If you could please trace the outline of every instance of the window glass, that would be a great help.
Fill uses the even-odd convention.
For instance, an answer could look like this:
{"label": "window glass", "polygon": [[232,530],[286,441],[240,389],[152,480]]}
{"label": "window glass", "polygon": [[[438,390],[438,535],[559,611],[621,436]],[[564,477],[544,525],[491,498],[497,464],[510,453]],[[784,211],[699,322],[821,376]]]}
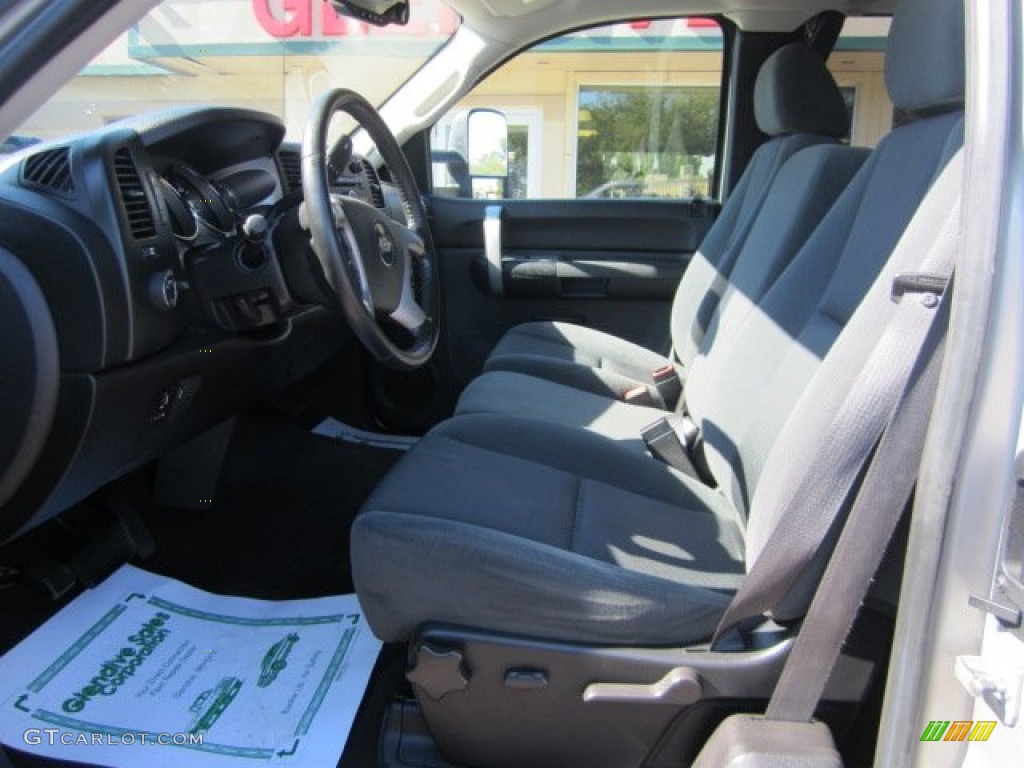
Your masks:
{"label": "window glass", "polygon": [[31,117],[8,144],[21,145],[87,130],[149,110],[189,104],[233,105],[272,112],[285,120],[289,139],[300,140],[310,104],[320,93],[332,87],[351,87],[378,105],[454,34],[460,22],[455,12],[438,0],[411,0],[411,20],[406,26],[376,27],[340,15],[324,0],[165,0],[107,48]]}
{"label": "window glass", "polygon": [[719,109],[719,89],[711,86],[613,86],[581,85],[579,91],[577,118],[576,197],[690,197],[696,194],[707,197],[714,169]]}
{"label": "window glass", "polygon": [[894,115],[893,106],[888,97],[884,79],[884,51],[890,23],[890,17],[848,17],[845,22],[835,48],[828,61],[829,68],[841,88],[851,114],[850,144],[872,147],[892,129]]}
{"label": "window glass", "polygon": [[[515,57],[487,78],[435,125],[431,138],[434,193],[476,198],[622,198],[626,197],[685,198],[709,195],[716,162],[722,70],[722,32],[716,21],[705,19],[670,19],[635,21],[597,27],[549,40]],[[506,116],[507,132],[501,139],[507,153],[507,176],[480,176],[470,172],[472,111],[483,108],[500,111]]]}

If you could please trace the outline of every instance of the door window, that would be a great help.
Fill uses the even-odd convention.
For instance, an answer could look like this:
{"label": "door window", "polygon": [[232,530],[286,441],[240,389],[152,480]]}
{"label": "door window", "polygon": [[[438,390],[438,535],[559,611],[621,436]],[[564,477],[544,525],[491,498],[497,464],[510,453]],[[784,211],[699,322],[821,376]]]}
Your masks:
{"label": "door window", "polygon": [[[706,19],[666,19],[627,22],[579,31],[541,43],[506,63],[478,86],[435,125],[431,135],[434,193],[458,196],[520,198],[686,198],[709,194],[716,162],[722,71],[722,33],[717,21]],[[463,178],[469,168],[451,148],[465,146],[460,131],[466,112],[477,108],[497,109],[507,116],[508,177],[503,180]]]}
{"label": "door window", "polygon": [[874,147],[894,126],[894,110],[887,93],[884,77],[884,53],[891,17],[848,17],[845,22],[835,48],[827,61],[829,68],[841,88],[851,114],[850,143],[857,146]]}
{"label": "door window", "polygon": [[575,196],[592,198],[708,196],[714,171],[718,127],[719,89],[713,86],[635,85],[579,85],[577,103]]}
{"label": "door window", "polygon": [[[434,127],[431,136],[434,194],[482,198],[642,198],[676,199],[710,197],[719,153],[718,141],[723,72],[723,34],[717,20],[682,18],[624,22],[571,33],[539,44],[510,60],[479,84]],[[884,50],[890,21],[889,17],[849,17],[827,63],[842,91],[851,115],[850,144],[873,147],[893,126],[893,110],[884,83]],[[507,153],[507,178],[473,178],[459,151],[450,151],[464,138],[457,135],[466,113],[476,109],[497,110],[507,115],[508,133],[501,139]]]}

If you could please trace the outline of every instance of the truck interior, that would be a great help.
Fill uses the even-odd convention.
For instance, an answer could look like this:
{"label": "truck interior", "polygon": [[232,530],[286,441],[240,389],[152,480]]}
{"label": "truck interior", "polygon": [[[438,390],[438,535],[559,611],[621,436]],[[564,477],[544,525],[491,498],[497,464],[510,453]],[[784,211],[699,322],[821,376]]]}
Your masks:
{"label": "truck interior", "polygon": [[[978,40],[963,0],[698,0],[448,1],[428,32],[452,27],[383,94],[366,61],[312,95],[298,120],[229,99],[148,108],[63,136],[31,132],[57,92],[124,30],[150,57],[131,66],[204,69],[209,51],[157,42],[142,16],[160,4],[106,1],[0,11],[0,126],[8,137],[0,173],[0,615],[0,653],[11,649],[72,600],[126,562],[216,593],[275,600],[355,593],[382,648],[339,765],[388,768],[725,765],[728,750],[765,747],[748,735],[721,735],[726,718],[785,710],[773,696],[801,639],[809,644],[825,591],[859,550],[842,534],[862,514],[858,496],[881,474],[907,486],[866,575],[870,577],[809,707],[829,735],[812,765],[871,766],[907,752],[923,726],[913,719],[877,745],[909,694],[891,687],[907,675],[907,566],[926,551],[912,489],[922,446],[892,458],[887,442],[917,386],[973,386],[973,375],[952,369],[975,270],[961,230],[973,210],[963,189],[983,151]],[[689,148],[620,152],[600,143],[627,132],[639,71],[670,60],[643,51],[671,40],[681,24],[700,74],[683,84],[673,64],[647,74],[670,85],[641,141]],[[240,3],[292,53],[343,23],[313,3],[257,3]],[[599,46],[622,59],[625,75],[570,69],[572,57]],[[428,3],[376,3],[384,22],[417,24]],[[68,765],[5,745],[13,766]],[[853,87],[850,61],[877,60],[877,77]],[[532,103],[524,93],[528,70],[553,90]],[[222,65],[255,68],[232,49]],[[106,71],[129,100],[130,77]],[[702,118],[706,141],[685,121]]]}

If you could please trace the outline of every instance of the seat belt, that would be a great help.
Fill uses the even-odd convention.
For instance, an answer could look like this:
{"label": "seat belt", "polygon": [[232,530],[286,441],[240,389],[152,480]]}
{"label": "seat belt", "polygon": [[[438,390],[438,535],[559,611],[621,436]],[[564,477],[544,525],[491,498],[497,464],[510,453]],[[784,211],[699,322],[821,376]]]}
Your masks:
{"label": "seat belt", "polygon": [[782,672],[766,711],[768,720],[800,722],[810,721],[862,603],[915,486],[940,372],[948,309],[947,299],[932,325],[920,354],[914,375],[878,445],[854,504]]}
{"label": "seat belt", "polygon": [[841,768],[843,763],[826,724],[812,719],[847,636],[915,484],[939,377],[948,308],[948,300],[930,329],[911,378],[878,445],[848,519],[776,685],[764,716],[734,715],[720,724],[695,760],[693,768],[712,768],[754,761],[750,764],[803,765],[819,768]]}
{"label": "seat belt", "polygon": [[828,440],[805,466],[793,493],[777,492],[766,503],[768,509],[761,512],[779,520],[744,581],[723,614],[712,640],[712,648],[720,649],[722,639],[736,627],[777,607],[818,554],[844,508],[869,458],[894,415],[901,396],[911,378],[916,360],[943,303],[937,289],[945,284],[951,274],[959,237],[963,152],[962,148],[949,162],[912,219],[893,256],[893,263],[914,263],[919,271],[896,274],[891,281],[891,299],[898,304],[865,359],[843,359],[831,386],[844,388],[837,410],[817,409],[818,423],[802,425],[810,433],[828,435]]}
{"label": "seat belt", "polygon": [[683,388],[682,381],[675,366],[670,362],[655,370],[650,374],[652,384],[638,384],[623,392],[621,396],[622,401],[631,404],[657,408],[661,410],[672,412],[678,410]]}

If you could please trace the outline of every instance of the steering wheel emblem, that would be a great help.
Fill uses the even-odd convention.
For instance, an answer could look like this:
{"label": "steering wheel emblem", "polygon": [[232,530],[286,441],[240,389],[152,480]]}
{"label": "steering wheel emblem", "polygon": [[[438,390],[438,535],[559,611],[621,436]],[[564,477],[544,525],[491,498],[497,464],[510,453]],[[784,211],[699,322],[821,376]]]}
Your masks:
{"label": "steering wheel emblem", "polygon": [[386,227],[380,223],[376,223],[375,228],[378,244],[378,251],[382,262],[389,267],[393,266],[395,255],[395,246]]}

